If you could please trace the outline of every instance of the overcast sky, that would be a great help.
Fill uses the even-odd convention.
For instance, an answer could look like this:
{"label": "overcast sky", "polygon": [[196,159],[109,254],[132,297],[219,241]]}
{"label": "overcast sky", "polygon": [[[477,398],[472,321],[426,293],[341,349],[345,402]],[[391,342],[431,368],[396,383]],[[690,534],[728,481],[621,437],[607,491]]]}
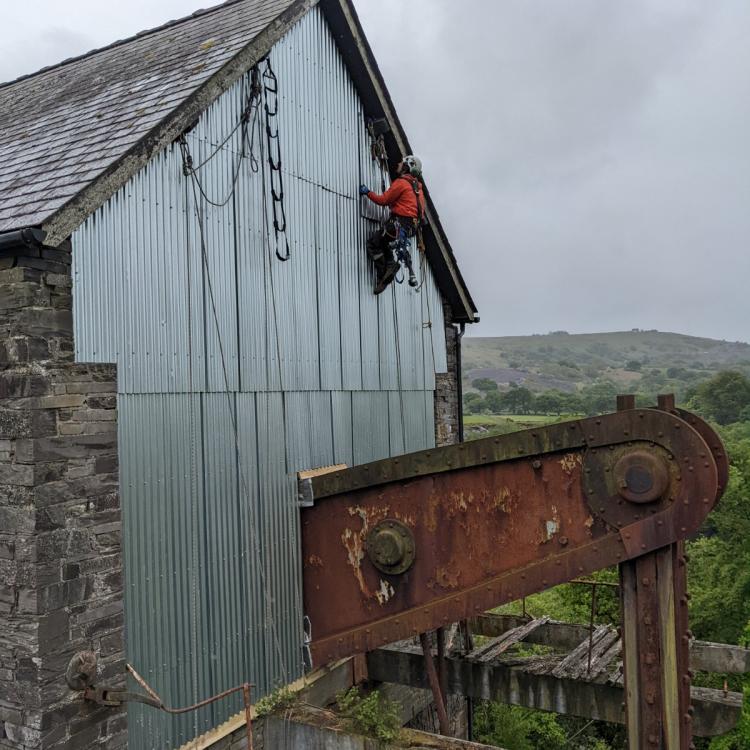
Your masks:
{"label": "overcast sky", "polygon": [[[750,341],[750,2],[742,0],[378,0],[354,0],[414,150],[424,159],[426,180],[483,320],[470,331],[475,335],[529,334],[561,329],[575,332],[647,328]],[[0,17],[5,31],[0,79],[4,81],[193,11],[200,0],[130,0],[125,4],[88,0],[28,0],[24,3],[3,2]]]}

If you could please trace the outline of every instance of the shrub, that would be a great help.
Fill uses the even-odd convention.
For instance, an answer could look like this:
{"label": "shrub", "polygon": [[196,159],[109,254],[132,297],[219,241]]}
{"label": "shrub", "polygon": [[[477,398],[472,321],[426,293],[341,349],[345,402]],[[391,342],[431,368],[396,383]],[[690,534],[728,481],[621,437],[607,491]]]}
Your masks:
{"label": "shrub", "polygon": [[337,701],[340,713],[348,722],[352,731],[377,739],[381,743],[392,742],[398,737],[401,727],[400,712],[397,704],[383,697],[379,691],[375,690],[366,695],[362,695],[357,687],[354,687],[337,695]]}

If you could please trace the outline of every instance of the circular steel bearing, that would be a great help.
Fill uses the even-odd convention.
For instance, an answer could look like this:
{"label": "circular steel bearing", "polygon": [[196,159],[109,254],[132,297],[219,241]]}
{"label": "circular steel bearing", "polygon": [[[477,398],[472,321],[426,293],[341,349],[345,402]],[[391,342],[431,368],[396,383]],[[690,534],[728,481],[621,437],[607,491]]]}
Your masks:
{"label": "circular steel bearing", "polygon": [[384,519],[375,526],[369,533],[366,540],[366,550],[369,558],[375,567],[383,573],[394,575],[402,574],[411,567],[415,559],[415,542],[411,530],[402,522],[396,519]]}

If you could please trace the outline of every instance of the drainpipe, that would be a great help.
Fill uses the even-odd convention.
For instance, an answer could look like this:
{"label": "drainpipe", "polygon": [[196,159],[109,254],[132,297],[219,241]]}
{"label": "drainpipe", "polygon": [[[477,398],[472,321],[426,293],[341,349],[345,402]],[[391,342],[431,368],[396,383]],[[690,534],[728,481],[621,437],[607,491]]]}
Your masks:
{"label": "drainpipe", "polygon": [[16,250],[23,247],[34,248],[38,248],[42,246],[46,234],[42,229],[30,227],[3,233],[0,233],[0,255],[7,251]]}

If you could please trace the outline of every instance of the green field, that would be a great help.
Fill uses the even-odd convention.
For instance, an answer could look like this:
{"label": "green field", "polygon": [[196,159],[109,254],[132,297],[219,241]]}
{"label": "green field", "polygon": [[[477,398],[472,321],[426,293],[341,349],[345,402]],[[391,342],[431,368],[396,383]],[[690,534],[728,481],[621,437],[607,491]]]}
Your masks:
{"label": "green field", "polygon": [[507,434],[541,425],[549,424],[579,418],[580,415],[551,416],[547,415],[507,415],[485,414],[464,414],[465,438],[470,439],[492,435]]}
{"label": "green field", "polygon": [[560,417],[545,415],[506,415],[484,414],[468,414],[464,416],[464,425],[474,425],[485,424],[490,425],[503,424],[507,422],[511,422],[518,427],[533,426],[541,424],[550,424],[560,421],[578,418],[581,415],[564,415]]}

